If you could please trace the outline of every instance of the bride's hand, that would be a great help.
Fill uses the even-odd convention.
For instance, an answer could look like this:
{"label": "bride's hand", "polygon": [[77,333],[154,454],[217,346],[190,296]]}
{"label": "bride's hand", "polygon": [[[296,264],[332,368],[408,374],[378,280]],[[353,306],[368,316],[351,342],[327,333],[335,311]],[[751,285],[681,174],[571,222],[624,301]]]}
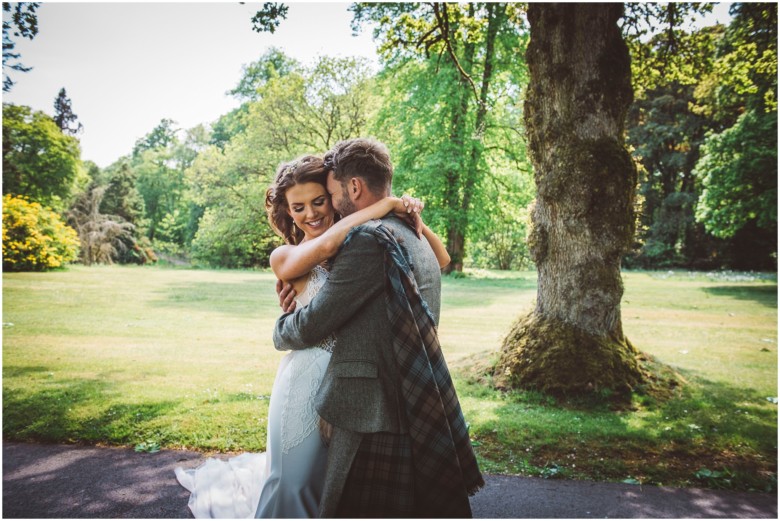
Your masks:
{"label": "bride's hand", "polygon": [[415,230],[418,236],[421,237],[422,233],[423,223],[420,214],[424,207],[424,202],[417,198],[412,197],[408,195],[403,195],[402,197],[397,199],[396,206],[394,210],[395,214],[408,222]]}
{"label": "bride's hand", "polygon": [[421,213],[424,207],[424,202],[417,198],[404,194],[401,198],[402,203],[407,213]]}

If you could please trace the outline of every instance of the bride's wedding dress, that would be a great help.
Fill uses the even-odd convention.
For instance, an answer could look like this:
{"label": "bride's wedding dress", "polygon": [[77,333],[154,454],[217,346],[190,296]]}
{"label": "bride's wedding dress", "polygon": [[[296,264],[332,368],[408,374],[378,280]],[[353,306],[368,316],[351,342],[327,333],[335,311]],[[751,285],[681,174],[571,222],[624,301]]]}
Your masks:
{"label": "bride's wedding dress", "polygon": [[[247,453],[225,460],[211,458],[195,469],[175,468],[177,480],[191,492],[189,506],[195,518],[317,518],[324,481],[327,450],[320,437],[318,426],[319,419],[312,403],[328,364],[335,341],[332,336],[309,349],[292,351],[283,358],[277,371],[270,400],[268,422],[267,452],[259,454]],[[317,265],[312,271],[303,292],[296,297],[297,306],[307,305],[327,279],[327,270]]]}

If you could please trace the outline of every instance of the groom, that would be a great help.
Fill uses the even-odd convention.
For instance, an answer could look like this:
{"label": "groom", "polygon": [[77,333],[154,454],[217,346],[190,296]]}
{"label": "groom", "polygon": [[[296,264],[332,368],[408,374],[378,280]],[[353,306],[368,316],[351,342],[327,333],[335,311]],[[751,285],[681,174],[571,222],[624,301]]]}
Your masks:
{"label": "groom", "polygon": [[[274,331],[274,344],[279,350],[308,348],[335,331],[336,343],[330,364],[314,401],[320,416],[333,426],[324,493],[320,508],[320,517],[472,517],[468,497],[484,484],[472,451],[463,415],[435,334],[440,312],[440,269],[430,245],[395,215],[391,215],[355,228],[334,260],[329,279],[309,305],[279,318]],[[392,168],[387,148],[379,142],[360,138],[341,142],[324,157],[331,169],[326,186],[336,211],[346,216],[391,194]]]}

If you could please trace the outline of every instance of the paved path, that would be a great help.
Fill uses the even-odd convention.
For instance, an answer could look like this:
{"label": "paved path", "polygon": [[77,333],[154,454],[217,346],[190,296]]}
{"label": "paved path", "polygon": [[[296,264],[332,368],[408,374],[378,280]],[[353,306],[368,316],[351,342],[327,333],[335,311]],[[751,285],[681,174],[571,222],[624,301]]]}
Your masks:
{"label": "paved path", "polygon": [[[200,453],[168,450],[153,454],[135,453],[133,449],[3,443],[3,493],[2,518],[191,518],[187,505],[188,492],[176,482],[173,471],[175,466],[194,467],[205,459]],[[488,474],[486,487],[471,499],[475,518],[777,518],[777,494],[744,493],[575,481],[548,480]]]}

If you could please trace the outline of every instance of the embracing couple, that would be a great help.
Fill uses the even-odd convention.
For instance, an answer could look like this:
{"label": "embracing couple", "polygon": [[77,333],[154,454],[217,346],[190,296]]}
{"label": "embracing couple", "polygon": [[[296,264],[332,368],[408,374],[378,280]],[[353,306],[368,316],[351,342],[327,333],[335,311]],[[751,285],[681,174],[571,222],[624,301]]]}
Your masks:
{"label": "embracing couple", "polygon": [[284,313],[277,321],[273,335],[275,348],[290,352],[279,365],[269,408],[267,453],[241,455],[226,461],[211,459],[195,470],[176,470],[180,482],[192,492],[189,505],[196,517],[448,517],[472,517],[468,497],[484,484],[471,445],[466,424],[437,337],[440,306],[440,268],[450,261],[443,244],[421,221],[422,202],[409,197],[391,197],[392,165],[386,147],[377,141],[359,138],[340,142],[322,158],[308,155],[281,166],[267,195],[266,206],[271,224],[287,243],[273,251],[270,265],[281,282],[277,284]]}

